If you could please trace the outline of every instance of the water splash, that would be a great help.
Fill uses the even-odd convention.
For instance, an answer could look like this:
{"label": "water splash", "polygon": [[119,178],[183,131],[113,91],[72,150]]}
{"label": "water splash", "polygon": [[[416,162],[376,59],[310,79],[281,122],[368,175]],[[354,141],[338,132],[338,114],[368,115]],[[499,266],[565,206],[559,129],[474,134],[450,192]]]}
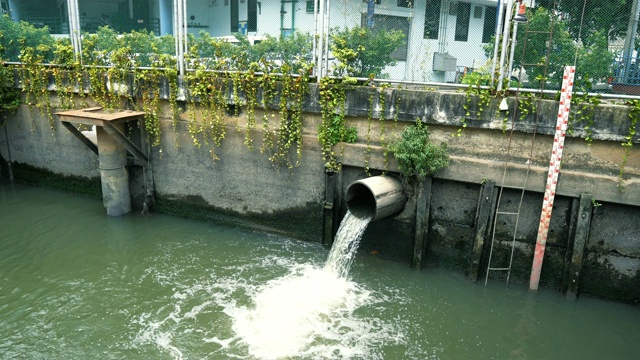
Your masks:
{"label": "water splash", "polygon": [[251,355],[263,359],[275,359],[294,356],[312,356],[316,358],[349,358],[367,355],[367,344],[356,340],[364,338],[363,331],[370,323],[352,316],[357,309],[372,302],[370,293],[348,280],[347,275],[355,257],[360,240],[371,218],[359,218],[347,212],[340,226],[330,253],[323,268],[308,266],[298,273],[292,273],[267,283],[253,299],[256,308],[239,309],[234,315],[234,330],[248,346]]}

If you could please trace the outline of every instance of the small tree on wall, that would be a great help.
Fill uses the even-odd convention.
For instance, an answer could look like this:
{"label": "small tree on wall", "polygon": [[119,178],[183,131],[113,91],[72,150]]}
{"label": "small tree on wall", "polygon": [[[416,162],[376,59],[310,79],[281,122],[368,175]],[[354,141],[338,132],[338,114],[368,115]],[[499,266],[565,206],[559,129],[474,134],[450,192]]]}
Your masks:
{"label": "small tree on wall", "polygon": [[446,144],[438,145],[433,144],[429,139],[429,135],[428,126],[424,125],[419,118],[414,125],[406,127],[401,134],[401,139],[392,146],[397,163],[402,174],[407,178],[416,177],[420,182],[428,176],[432,175],[449,165],[449,156]]}

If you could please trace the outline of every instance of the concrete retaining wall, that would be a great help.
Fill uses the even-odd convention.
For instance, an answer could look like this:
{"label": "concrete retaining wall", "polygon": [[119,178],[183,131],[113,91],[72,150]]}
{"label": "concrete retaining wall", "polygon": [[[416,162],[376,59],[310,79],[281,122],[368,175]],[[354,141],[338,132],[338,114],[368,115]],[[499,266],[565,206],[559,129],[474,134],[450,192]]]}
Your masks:
{"label": "concrete retaining wall", "polygon": [[[467,96],[463,93],[388,89],[381,92],[385,98],[385,137],[396,140],[403,127],[420,118],[430,126],[432,141],[446,143],[451,153],[451,165],[424,184],[407,184],[408,202],[401,214],[372,223],[363,238],[362,249],[411,264],[418,268],[436,266],[468,273],[471,279],[484,279],[492,236],[495,232],[494,261],[508,261],[515,220],[496,221],[494,230],[494,213],[499,193],[503,208],[517,207],[522,192],[511,187],[526,185],[520,210],[511,280],[526,283],[530,273],[557,113],[557,102],[545,101],[540,104],[535,138],[535,115],[517,121],[515,133],[502,132],[503,121],[495,111],[497,104],[492,103],[479,119],[464,116]],[[193,146],[188,129],[188,113],[183,113],[176,129],[172,127],[168,106],[164,101],[161,119],[161,145],[151,149],[151,167],[155,184],[155,211],[256,229],[329,245],[346,208],[342,196],[351,182],[366,177],[365,163],[374,175],[387,170],[389,176],[399,176],[392,155],[385,161],[380,143],[380,91],[369,88],[356,88],[348,92],[346,113],[349,126],[356,126],[359,136],[359,143],[337,145],[335,149],[344,165],[340,173],[331,174],[325,172],[317,137],[320,120],[316,86],[312,86],[305,103],[302,163],[292,170],[275,166],[268,160],[269,154],[259,152],[261,131],[252,134],[256,144],[251,152],[244,144],[244,112],[242,108],[239,117],[227,116],[227,136],[215,151],[221,160],[212,160],[209,145]],[[592,125],[594,141],[589,146],[582,138],[585,124],[575,124],[576,136],[567,138],[541,279],[542,286],[635,304],[640,302],[640,144],[631,149],[621,188],[618,175],[623,153],[622,143],[630,124],[627,106],[607,104],[598,108]],[[98,158],[56,121],[53,131],[37,110],[22,106],[17,114],[9,116],[5,126],[7,134],[0,133],[0,152],[3,176],[7,176],[9,161],[17,181],[100,196]],[[586,197],[587,193],[592,206],[587,227],[579,219]],[[453,136],[464,118],[468,126],[460,137]],[[373,120],[368,119],[370,100],[373,93]],[[584,245],[579,241],[587,231]],[[139,165],[132,162],[130,172]]]}

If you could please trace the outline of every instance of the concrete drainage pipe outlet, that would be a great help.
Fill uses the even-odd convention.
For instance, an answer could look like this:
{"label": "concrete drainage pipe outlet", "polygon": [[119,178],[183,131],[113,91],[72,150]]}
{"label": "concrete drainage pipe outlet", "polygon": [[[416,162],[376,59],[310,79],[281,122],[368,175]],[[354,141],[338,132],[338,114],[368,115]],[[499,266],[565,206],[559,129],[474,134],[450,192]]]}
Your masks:
{"label": "concrete drainage pipe outlet", "polygon": [[406,200],[401,182],[394,178],[386,176],[375,176],[369,178],[358,180],[349,185],[346,194],[346,201],[348,209],[353,215],[361,218],[370,217],[372,221],[400,212],[404,207]]}

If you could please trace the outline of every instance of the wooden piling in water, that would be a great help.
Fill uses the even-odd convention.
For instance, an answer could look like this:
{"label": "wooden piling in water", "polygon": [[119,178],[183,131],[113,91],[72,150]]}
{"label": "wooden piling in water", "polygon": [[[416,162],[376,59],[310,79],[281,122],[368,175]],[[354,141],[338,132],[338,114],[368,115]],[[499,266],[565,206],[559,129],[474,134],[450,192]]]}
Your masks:
{"label": "wooden piling in water", "polygon": [[578,214],[576,223],[575,234],[571,259],[568,283],[566,296],[570,299],[574,299],[577,297],[579,288],[579,280],[584,257],[584,252],[589,235],[593,207],[592,196],[591,194],[581,194],[579,204]]}
{"label": "wooden piling in water", "polygon": [[424,265],[424,258],[426,251],[426,237],[429,225],[431,191],[432,177],[427,177],[426,179],[415,186],[414,196],[416,196],[415,225],[414,239],[413,254],[411,264],[412,268],[420,270]]}
{"label": "wooden piling in water", "polygon": [[472,249],[469,260],[469,267],[467,276],[469,280],[476,282],[478,278],[485,237],[487,233],[491,219],[492,210],[494,205],[494,195],[495,181],[488,180],[484,182],[479,195],[478,204],[475,220],[475,234]]}

